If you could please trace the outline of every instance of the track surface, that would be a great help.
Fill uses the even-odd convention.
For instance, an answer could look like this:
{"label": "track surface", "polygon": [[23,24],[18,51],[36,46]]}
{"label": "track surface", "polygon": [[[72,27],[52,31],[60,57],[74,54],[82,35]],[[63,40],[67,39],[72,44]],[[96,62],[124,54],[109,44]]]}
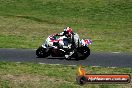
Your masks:
{"label": "track surface", "polygon": [[98,66],[115,67],[132,67],[132,54],[122,53],[91,53],[91,54],[87,59],[83,60],[75,61],[77,60],[66,60],[63,58],[37,58],[35,54],[35,50],[29,49],[0,49],[0,61],[4,61],[21,62],[28,62],[39,63],[56,64],[74,65],[79,65],[79,64],[87,66]]}

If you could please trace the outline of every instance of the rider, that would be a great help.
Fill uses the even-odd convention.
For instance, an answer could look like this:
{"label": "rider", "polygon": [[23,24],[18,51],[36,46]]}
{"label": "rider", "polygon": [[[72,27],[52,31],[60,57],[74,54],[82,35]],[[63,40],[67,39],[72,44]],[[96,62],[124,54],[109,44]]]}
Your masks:
{"label": "rider", "polygon": [[[69,27],[65,27],[67,28],[64,28],[64,31],[58,34],[55,35],[60,36],[66,36],[68,40],[68,43],[72,45],[70,47],[72,48],[68,49],[69,52],[66,53],[68,54],[64,56],[68,58],[70,54],[70,52],[72,53],[75,47],[74,38],[74,34],[72,30],[73,29]],[[62,41],[65,42],[67,41]],[[63,50],[62,48],[61,50]]]}
{"label": "rider", "polygon": [[63,36],[65,35],[67,37],[71,36],[71,34],[73,34],[72,28],[68,27],[64,28],[64,31],[56,35],[60,36],[58,35]]}
{"label": "rider", "polygon": [[63,29],[65,30],[64,31],[58,34],[55,35],[60,36],[66,36],[69,41],[70,44],[72,41],[72,35],[74,35],[73,30],[72,32],[72,28],[68,27],[67,27]]}

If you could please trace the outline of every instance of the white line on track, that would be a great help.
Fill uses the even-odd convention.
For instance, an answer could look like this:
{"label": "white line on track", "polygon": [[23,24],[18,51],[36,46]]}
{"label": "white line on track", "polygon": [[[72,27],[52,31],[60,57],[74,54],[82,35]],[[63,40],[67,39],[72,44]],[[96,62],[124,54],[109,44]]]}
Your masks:
{"label": "white line on track", "polygon": [[[76,67],[77,66],[78,67],[79,65],[67,65],[67,66],[73,66],[73,67]],[[48,65],[63,65],[63,64],[48,64]],[[103,67],[103,66],[90,66],[90,67]],[[40,62],[38,64],[47,64],[47,63],[42,63]],[[117,68],[117,67],[107,67],[107,68]],[[16,63],[22,63],[22,62],[16,62]],[[81,64],[80,64],[81,65]],[[87,67],[88,67],[88,66]]]}
{"label": "white line on track", "polygon": [[119,52],[111,52],[114,53],[121,53]]}

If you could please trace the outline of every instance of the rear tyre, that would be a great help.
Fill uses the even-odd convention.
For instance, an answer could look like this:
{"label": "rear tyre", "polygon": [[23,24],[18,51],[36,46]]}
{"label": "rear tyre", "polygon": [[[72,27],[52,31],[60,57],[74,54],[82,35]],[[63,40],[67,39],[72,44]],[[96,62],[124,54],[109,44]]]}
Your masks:
{"label": "rear tyre", "polygon": [[44,57],[43,58],[50,56],[49,55],[47,51],[46,53],[46,49],[40,46],[36,51],[36,55],[40,58]]}

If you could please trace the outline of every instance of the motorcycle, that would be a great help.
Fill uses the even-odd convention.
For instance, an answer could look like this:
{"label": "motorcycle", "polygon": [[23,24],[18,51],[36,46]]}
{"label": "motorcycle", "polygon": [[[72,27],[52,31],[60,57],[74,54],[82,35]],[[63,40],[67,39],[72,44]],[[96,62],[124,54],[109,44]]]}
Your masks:
{"label": "motorcycle", "polygon": [[47,36],[49,37],[44,41],[46,42],[42,44],[36,51],[36,55],[41,58],[45,58],[51,55],[53,57],[65,57],[67,59],[75,58],[76,60],[85,59],[90,55],[90,50],[88,46],[90,46],[88,45],[92,43],[93,42],[89,39],[84,39],[80,40],[79,35],[76,33],[74,33],[71,38],[71,41],[69,41],[69,39],[65,36],[58,36],[55,34]]}

